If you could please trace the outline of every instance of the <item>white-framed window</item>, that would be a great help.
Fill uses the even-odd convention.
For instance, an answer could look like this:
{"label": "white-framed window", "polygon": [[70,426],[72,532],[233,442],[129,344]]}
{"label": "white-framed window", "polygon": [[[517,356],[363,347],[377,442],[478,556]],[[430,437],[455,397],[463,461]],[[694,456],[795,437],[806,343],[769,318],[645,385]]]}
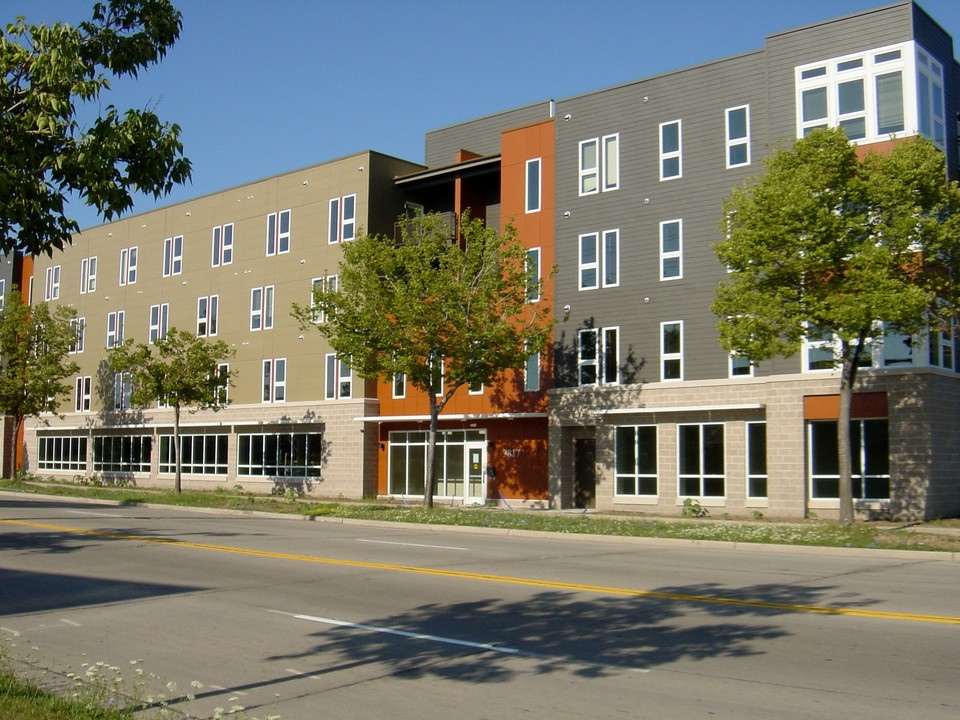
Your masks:
{"label": "white-framed window", "polygon": [[[887,418],[851,420],[850,427],[853,497],[857,499],[890,499],[890,477],[888,423]],[[839,498],[839,458],[837,420],[824,420],[807,422],[808,477],[811,499]]]}
{"label": "white-framed window", "polygon": [[135,284],[137,280],[138,252],[138,246],[121,249],[119,263],[120,267],[119,272],[119,285],[123,286]]}
{"label": "white-framed window", "polygon": [[83,353],[85,342],[85,317],[77,317],[70,320],[71,334],[72,334],[71,343],[68,351],[70,354]]}
{"label": "white-framed window", "polygon": [[532,213],[541,211],[541,190],[542,186],[541,167],[542,163],[541,158],[534,158],[526,161],[525,166],[525,213]]}
{"label": "white-framed window", "polygon": [[540,353],[533,353],[527,357],[524,368],[524,392],[535,392],[541,390]]}
{"label": "white-framed window", "polygon": [[80,376],[76,378],[75,393],[75,412],[89,412],[91,408],[91,392],[92,380],[91,376]]}
{"label": "white-framed window", "polygon": [[615,190],[619,188],[619,134],[612,134],[585,140],[579,142],[579,195],[586,195]]}
{"label": "white-framed window", "polygon": [[152,437],[148,435],[105,435],[93,437],[93,471],[99,473],[121,472],[126,473],[147,473],[151,472]]}
{"label": "white-framed window", "polygon": [[113,348],[123,344],[124,338],[125,311],[121,310],[108,313],[107,322],[107,332],[106,345],[107,349]]}
{"label": "white-framed window", "polygon": [[580,330],[578,334],[578,385],[615,384],[619,383],[619,327],[605,327],[603,328],[591,328]]}
{"label": "white-framed window", "polygon": [[169,303],[163,303],[150,306],[149,327],[149,344],[166,338],[169,324]]}
{"label": "white-framed window", "polygon": [[678,463],[678,497],[725,497],[725,462],[724,425],[720,423],[704,423],[702,424],[678,424],[678,445],[677,449]]}
{"label": "white-framed window", "polygon": [[181,274],[183,265],[183,236],[176,236],[164,239],[163,246],[163,277],[167,277]]}
{"label": "white-framed window", "polygon": [[82,258],[81,263],[80,294],[92,293],[96,290],[97,268],[97,257],[93,256],[88,258]]}
{"label": "white-framed window", "polygon": [[356,227],[356,194],[333,198],[329,202],[329,211],[328,240],[330,244],[351,240],[355,237]]}
{"label": "white-framed window", "polygon": [[196,335],[200,337],[217,335],[218,329],[218,295],[198,297],[197,310],[197,328]]}
{"label": "white-framed window", "polygon": [[286,358],[277,358],[275,359],[263,359],[262,366],[263,371],[262,376],[263,381],[262,390],[262,402],[267,403],[277,403],[285,401],[286,374]]}
{"label": "white-framed window", "polygon": [[84,472],[87,468],[87,438],[76,436],[38,436],[38,468],[42,470],[66,470]]}
{"label": "white-framed window", "polygon": [[741,377],[752,377],[754,374],[754,365],[750,358],[742,355],[730,354],[728,357],[728,374],[730,378]]}
{"label": "white-framed window", "polygon": [[747,445],[746,449],[747,465],[747,497],[752,498],[767,498],[768,494],[767,479],[767,441],[766,422],[746,422],[746,437]]}
{"label": "white-framed window", "polygon": [[657,425],[640,425],[638,426],[619,426],[615,428],[615,494],[622,496],[658,496],[658,472]]}
{"label": "white-framed window", "polygon": [[273,328],[274,316],[274,286],[257,287],[251,289],[250,316],[250,331],[256,331]]}
{"label": "white-framed window", "polygon": [[541,247],[527,248],[527,267],[528,277],[527,302],[538,302],[541,298]]}
{"label": "white-framed window", "polygon": [[659,222],[660,238],[660,280],[670,280],[682,278],[683,274],[682,258],[683,242],[683,221],[678,219]]}
{"label": "white-framed window", "polygon": [[921,133],[932,140],[940,149],[945,149],[945,115],[944,74],[943,65],[917,45],[916,53],[918,92],[918,115],[919,129]]}
{"label": "white-framed window", "polygon": [[744,166],[751,164],[750,139],[750,125],[749,104],[725,109],[725,116],[726,169]]}
{"label": "white-framed window", "polygon": [[931,326],[927,334],[928,348],[928,358],[930,366],[943,368],[949,370],[955,370],[955,358],[954,329],[951,323],[941,325]]}
{"label": "white-framed window", "polygon": [[216,267],[232,264],[233,254],[234,226],[232,222],[219,226],[213,228],[212,233],[211,266]]}
{"label": "white-framed window", "polygon": [[352,370],[348,360],[338,358],[333,352],[325,355],[325,399],[348,399],[352,397]]}
{"label": "white-framed window", "polygon": [[392,398],[399,399],[405,398],[406,392],[406,375],[403,373],[397,372],[393,374],[392,385]]}
{"label": "white-framed window", "polygon": [[579,235],[579,290],[595,289],[599,287],[600,260],[599,255],[599,233],[595,232]]}
{"label": "white-framed window", "polygon": [[217,368],[217,378],[227,378],[227,382],[217,388],[215,392],[215,402],[218,406],[225,407],[229,402],[229,381],[230,369],[228,363],[218,363]]}
{"label": "white-framed window", "polygon": [[46,268],[45,276],[44,301],[50,301],[60,298],[60,285],[61,265],[56,265]]}
{"label": "white-framed window", "polygon": [[659,124],[660,181],[682,177],[682,120],[676,120]]}
{"label": "white-framed window", "polygon": [[315,297],[317,292],[326,290],[332,292],[336,292],[338,285],[338,275],[330,275],[325,277],[315,278],[311,279],[311,297],[310,302],[312,310],[311,316],[314,323],[323,323],[327,321],[327,315],[319,308],[315,306]]}
{"label": "white-framed window", "polygon": [[6,288],[5,279],[0,278],[0,311],[4,311],[3,310],[5,306],[5,302]]}
{"label": "white-framed window", "polygon": [[[225,476],[228,471],[228,434],[214,434],[179,434],[181,472],[185,474],[198,475],[216,475]],[[174,443],[172,434],[159,435],[159,452],[158,471],[162,474],[173,474],[176,470],[176,458],[174,454]]]}
{"label": "white-framed window", "polygon": [[580,290],[595,289],[599,287],[616,287],[619,283],[619,262],[620,256],[619,249],[620,241],[618,228],[597,232],[587,233],[579,236],[579,258],[580,262],[579,273]]}
{"label": "white-framed window", "polygon": [[912,43],[903,43],[799,66],[795,69],[797,120],[797,136],[802,137],[815,128],[842,127],[851,140],[870,142],[887,139],[894,134],[912,131],[910,119],[916,107],[912,92],[915,73],[911,72],[913,63]]}
{"label": "white-framed window", "polygon": [[683,321],[661,322],[661,381],[683,380],[684,375],[683,362]]}
{"label": "white-framed window", "polygon": [[837,339],[832,332],[812,325],[808,325],[804,339],[804,363],[803,370],[807,372],[816,371],[833,370],[836,366]]}
{"label": "white-framed window", "polygon": [[131,401],[132,395],[132,374],[128,372],[114,373],[114,403],[113,407],[114,411],[120,411],[129,410],[133,407]]}
{"label": "white-framed window", "polygon": [[285,477],[289,478],[320,477],[322,471],[324,450],[323,434],[319,433],[285,433],[239,434],[237,438],[237,476]]}
{"label": "white-framed window", "polygon": [[291,210],[286,210],[268,214],[266,228],[266,255],[271,256],[288,253],[291,245]]}

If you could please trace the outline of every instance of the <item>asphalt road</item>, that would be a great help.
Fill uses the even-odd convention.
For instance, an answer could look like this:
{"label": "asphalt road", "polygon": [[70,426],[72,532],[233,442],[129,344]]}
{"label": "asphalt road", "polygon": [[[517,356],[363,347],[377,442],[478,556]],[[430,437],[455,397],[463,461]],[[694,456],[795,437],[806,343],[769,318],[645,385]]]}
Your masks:
{"label": "asphalt road", "polygon": [[248,717],[441,719],[504,718],[871,718],[958,718],[960,708],[960,562],[927,554],[729,547],[686,543],[561,536],[528,536],[368,523],[329,523],[40,499],[0,494],[0,638],[11,655],[32,665],[65,673],[99,661],[121,667],[133,683],[136,666],[145,669],[153,693],[198,695],[173,707],[194,717],[212,717],[215,707],[245,706]]}

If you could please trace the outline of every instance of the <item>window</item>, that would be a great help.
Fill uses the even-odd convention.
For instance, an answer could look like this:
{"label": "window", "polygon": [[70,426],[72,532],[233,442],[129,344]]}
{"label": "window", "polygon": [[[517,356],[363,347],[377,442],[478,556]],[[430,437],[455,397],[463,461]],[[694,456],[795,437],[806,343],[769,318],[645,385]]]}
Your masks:
{"label": "window", "polygon": [[217,366],[217,379],[226,378],[226,382],[216,388],[214,401],[217,406],[224,407],[229,404],[230,370],[228,363],[219,363]]}
{"label": "window", "polygon": [[742,355],[737,355],[731,354],[729,357],[729,377],[751,377],[754,373],[754,366],[750,358]]}
{"label": "window", "polygon": [[393,374],[392,391],[392,398],[400,399],[405,397],[406,383],[406,374],[399,372]]}
{"label": "window", "polygon": [[352,373],[349,361],[338,359],[336,355],[331,353],[325,356],[325,399],[347,399],[352,397]]}
{"label": "window", "polygon": [[65,470],[85,472],[87,468],[87,438],[75,436],[39,436],[38,441],[38,470]]}
{"label": "window", "polygon": [[674,121],[660,124],[660,181],[682,177],[682,161],[681,120]]}
{"label": "window", "polygon": [[612,134],[601,137],[584,140],[579,143],[579,195],[585,195],[614,190],[619,187],[619,134]]}
{"label": "window", "polygon": [[114,348],[124,343],[124,331],[125,311],[119,311],[108,313],[107,324],[107,338],[106,345],[107,349]]}
{"label": "window", "polygon": [[136,472],[149,473],[151,469],[152,437],[146,436],[102,436],[94,438],[93,467],[94,472],[116,472],[131,473]]}
{"label": "window", "polygon": [[660,280],[669,280],[682,278],[682,220],[671,220],[660,223]]}
{"label": "window", "polygon": [[[888,421],[885,419],[852,420],[850,424],[853,496],[858,499],[890,499],[890,489]],[[837,429],[837,420],[808,422],[808,460],[811,498],[839,498],[839,459]]]}
{"label": "window", "polygon": [[[181,434],[179,438],[180,442],[180,456],[181,472],[189,474],[212,475],[226,475],[228,470],[228,434]],[[159,440],[159,465],[158,469],[160,473],[174,473],[176,469],[174,451],[173,435],[160,435]]]}
{"label": "window", "polygon": [[71,331],[72,335],[71,342],[68,352],[72,354],[83,352],[85,343],[85,317],[77,317],[70,320]]}
{"label": "window", "polygon": [[683,321],[661,322],[661,380],[683,380]]}
{"label": "window", "polygon": [[312,318],[314,323],[322,323],[327,321],[327,314],[315,305],[316,292],[325,291],[336,292],[338,285],[338,275],[331,275],[324,278],[314,278],[311,282],[311,294]]}
{"label": "window", "polygon": [[610,327],[608,328],[580,330],[578,337],[578,375],[579,385],[615,384],[619,381],[618,346],[619,328]]}
{"label": "window", "polygon": [[233,250],[233,243],[234,225],[231,223],[221,226],[214,227],[212,231],[212,254],[211,263],[213,267],[232,264]]}
{"label": "window", "polygon": [[0,311],[4,310],[5,304],[5,296],[6,294],[5,279],[0,278]]}
{"label": "window", "polygon": [[89,412],[91,408],[91,376],[81,376],[76,378],[75,397],[75,412]]}
{"label": "window", "polygon": [[[435,494],[439,497],[482,497],[484,490],[484,476],[483,469],[487,436],[484,430],[448,430],[438,432],[436,440],[436,461]],[[394,496],[423,495],[424,483],[427,444],[426,433],[422,431],[389,432],[388,492]],[[469,460],[469,470],[465,466]]]}
{"label": "window", "polygon": [[918,103],[919,128],[921,133],[929,138],[942,149],[945,149],[944,81],[943,66],[921,48],[917,47],[916,59],[917,63]]}
{"label": "window", "polygon": [[120,411],[129,410],[133,407],[131,401],[132,395],[132,375],[128,372],[114,374],[114,403],[113,407],[114,411]]}
{"label": "window", "polygon": [[530,354],[525,362],[524,373],[524,391],[529,392],[539,391],[541,387],[540,368],[540,353]]}
{"label": "window", "polygon": [[678,426],[678,496],[683,497],[723,497],[725,493],[724,424],[714,424],[694,424]]}
{"label": "window", "polygon": [[285,402],[286,370],[286,359],[265,359],[262,364],[263,372],[263,381],[262,402],[266,403],[281,402]]}
{"label": "window", "polygon": [[197,328],[196,335],[201,337],[217,335],[218,327],[218,295],[214,295],[207,297],[202,297],[198,298],[197,312]]}
{"label": "window", "polygon": [[60,298],[60,280],[61,266],[57,265],[46,268],[44,296],[44,301],[50,301]]}
{"label": "window", "polygon": [[619,230],[607,230],[600,233],[589,233],[581,235],[579,239],[580,249],[580,290],[595,289],[600,287],[601,277],[603,287],[613,287],[619,285]]}
{"label": "window", "polygon": [[284,477],[319,477],[322,469],[324,446],[321,433],[272,433],[268,434],[239,434],[237,440],[237,476]]}
{"label": "window", "polygon": [[541,296],[541,250],[538,246],[537,248],[531,248],[527,250],[527,265],[528,279],[527,302],[536,302],[540,300]]}
{"label": "window", "polygon": [[81,259],[81,267],[80,294],[93,293],[96,289],[97,262],[97,256]]}
{"label": "window", "polygon": [[152,305],[150,309],[149,330],[149,343],[153,343],[158,340],[165,339],[167,334],[169,319],[169,304],[165,303],[158,305]]}
{"label": "window", "polygon": [[525,171],[525,213],[539,212],[541,209],[541,158],[526,160]]}
{"label": "window", "polygon": [[289,253],[290,249],[291,233],[291,210],[288,209],[280,212],[268,214],[266,232],[266,256]]}
{"label": "window", "polygon": [[892,134],[905,132],[904,71],[907,67],[907,44],[878,49],[865,53],[845,56],[802,66],[796,68],[798,138],[814,129],[840,126],[851,140],[869,142],[886,139]]}
{"label": "window", "polygon": [[834,335],[829,331],[809,324],[804,340],[805,371],[832,370],[835,366],[835,356],[836,340]]}
{"label": "window", "polygon": [[266,286],[261,288],[253,288],[251,292],[250,317],[250,330],[255,331],[263,329],[270,329],[273,327],[274,311],[274,286]]}
{"label": "window", "polygon": [[138,249],[135,245],[134,247],[122,249],[120,252],[120,264],[119,285],[122,286],[136,283],[137,277]]}
{"label": "window", "polygon": [[766,498],[768,494],[767,483],[767,439],[765,422],[746,422],[747,456],[747,496],[751,498]]}
{"label": "window", "polygon": [[644,426],[620,426],[615,428],[615,491],[616,495],[637,496],[654,496],[658,495],[657,444],[657,428],[653,424]]}
{"label": "window", "polygon": [[950,323],[929,328],[928,334],[928,348],[929,364],[934,367],[939,367],[949,370],[954,370],[954,351],[953,328]]}
{"label": "window", "polygon": [[352,240],[355,236],[356,220],[356,195],[349,195],[341,198],[331,198],[329,205],[329,217],[328,240],[331,244],[339,242]]}
{"label": "window", "polygon": [[178,275],[182,273],[183,241],[183,235],[164,239],[163,254],[163,277],[168,277],[174,275]]}
{"label": "window", "polygon": [[751,161],[750,150],[749,105],[726,109],[725,114],[726,149],[726,167],[731,168],[749,165]]}

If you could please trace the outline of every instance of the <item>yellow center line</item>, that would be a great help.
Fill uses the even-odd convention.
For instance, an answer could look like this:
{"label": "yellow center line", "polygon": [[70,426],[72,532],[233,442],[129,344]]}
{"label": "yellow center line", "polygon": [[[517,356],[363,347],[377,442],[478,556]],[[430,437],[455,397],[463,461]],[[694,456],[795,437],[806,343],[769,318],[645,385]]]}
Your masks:
{"label": "yellow center line", "polygon": [[802,613],[960,625],[960,616],[953,616],[882,611],[859,608],[791,603],[657,591],[605,586],[438,569],[425,567],[340,559],[251,549],[111,532],[103,530],[90,530],[44,523],[0,518],[0,523],[75,534],[156,544],[266,558],[330,565],[408,573],[536,587],[697,603],[734,606]]}

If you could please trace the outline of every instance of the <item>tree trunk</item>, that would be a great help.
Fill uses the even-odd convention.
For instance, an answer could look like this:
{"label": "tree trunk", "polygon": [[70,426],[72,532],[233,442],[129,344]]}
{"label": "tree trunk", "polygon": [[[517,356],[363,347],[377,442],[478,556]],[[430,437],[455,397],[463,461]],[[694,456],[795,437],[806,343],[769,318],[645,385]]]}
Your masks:
{"label": "tree trunk", "polygon": [[436,442],[440,407],[431,389],[430,398],[430,423],[428,433],[427,453],[424,483],[424,496],[423,505],[427,510],[434,507],[434,485],[436,458]]}
{"label": "tree trunk", "polygon": [[852,487],[852,466],[850,425],[853,388],[864,341],[862,337],[856,348],[852,349],[848,346],[843,347],[839,401],[838,425],[839,497],[839,519],[842,524],[851,525],[854,521],[854,509]]}
{"label": "tree trunk", "polygon": [[12,432],[10,440],[9,454],[9,466],[11,475],[11,479],[15,479],[18,473],[17,462],[17,452],[19,441],[20,429],[23,423],[23,417],[17,416],[11,416],[12,424]]}
{"label": "tree trunk", "polygon": [[180,408],[177,404],[174,408],[173,446],[174,444],[175,473],[174,490],[176,494],[181,494],[181,456],[179,439],[180,413]]}

